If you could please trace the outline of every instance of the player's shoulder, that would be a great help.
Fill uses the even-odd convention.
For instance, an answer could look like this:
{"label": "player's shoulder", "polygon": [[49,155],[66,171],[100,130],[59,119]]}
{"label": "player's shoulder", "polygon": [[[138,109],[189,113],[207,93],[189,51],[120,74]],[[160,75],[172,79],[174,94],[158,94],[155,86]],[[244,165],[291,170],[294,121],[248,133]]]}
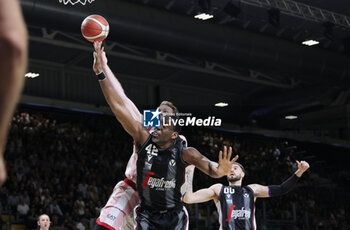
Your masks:
{"label": "player's shoulder", "polygon": [[245,187],[247,187],[253,191],[254,193],[259,191],[259,189],[263,188],[261,187],[266,187],[259,184],[250,184]]}
{"label": "player's shoulder", "polygon": [[220,192],[223,186],[223,184],[219,183],[213,185],[210,187],[214,192],[215,190],[215,193],[219,195]]}
{"label": "player's shoulder", "polygon": [[184,154],[188,154],[191,155],[195,153],[196,149],[192,147],[184,146],[182,150]]}
{"label": "player's shoulder", "polygon": [[194,172],[194,171],[196,167],[193,165],[191,164],[189,165],[185,168],[186,172]]}

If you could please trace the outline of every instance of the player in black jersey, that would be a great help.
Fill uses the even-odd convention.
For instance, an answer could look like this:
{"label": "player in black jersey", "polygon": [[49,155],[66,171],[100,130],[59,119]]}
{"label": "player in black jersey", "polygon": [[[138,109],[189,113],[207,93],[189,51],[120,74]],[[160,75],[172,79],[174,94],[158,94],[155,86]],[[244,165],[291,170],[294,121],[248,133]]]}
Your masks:
{"label": "player in black jersey", "polygon": [[[140,206],[135,209],[137,226],[137,229],[152,229],[156,230],[167,229],[172,229],[177,230],[184,229],[188,229],[188,215],[184,209],[181,199],[181,195],[180,188],[184,181],[184,174],[187,163],[192,164],[199,168],[208,175],[214,177],[221,177],[224,172],[229,172],[233,164],[237,157],[231,161],[232,147],[228,152],[226,147],[219,154],[219,163],[218,167],[212,166],[209,160],[193,148],[187,148],[183,146],[183,142],[178,136],[178,131],[176,127],[172,126],[162,126],[155,129],[152,135],[148,135],[142,146],[137,144],[138,151],[137,172],[137,187],[141,201]],[[166,116],[162,119],[168,118],[173,119],[171,116]]]}
{"label": "player in black jersey", "polygon": [[194,166],[190,166],[186,169],[189,174],[187,189],[187,192],[182,200],[186,203],[199,203],[213,200],[218,210],[219,216],[220,229],[225,230],[256,230],[255,213],[255,204],[256,198],[264,198],[282,195],[288,192],[294,188],[298,180],[309,167],[308,163],[304,161],[297,161],[298,167],[297,171],[288,179],[279,185],[275,185],[265,186],[257,184],[252,184],[242,187],[242,180],[245,175],[245,169],[240,163],[235,162],[230,173],[227,176],[229,186],[225,186],[221,184],[215,184],[208,188],[199,190],[193,193],[192,190],[192,183],[194,170]]}
{"label": "player in black jersey", "polygon": [[[229,172],[238,156],[231,160],[232,148],[230,148],[228,152],[226,147],[219,154],[219,163],[217,167],[211,165],[211,162],[195,149],[190,147],[188,148],[183,146],[183,140],[178,136],[179,132],[176,126],[163,126],[165,122],[161,122],[161,127],[155,129],[151,136],[150,134],[142,145],[136,145],[138,149],[137,174],[137,187],[141,201],[140,206],[135,209],[136,215],[137,229],[172,229],[176,230],[183,229],[188,229],[188,216],[183,207],[182,199],[180,188],[184,181],[184,174],[187,163],[193,164],[206,174],[213,177],[221,177],[224,172]],[[166,115],[161,119],[174,119],[174,117]]]}
{"label": "player in black jersey", "polygon": [[[155,129],[151,136],[148,130],[143,125],[139,119],[132,115],[132,111],[135,107],[125,94],[119,82],[116,84],[109,85],[105,75],[114,76],[109,68],[105,68],[104,72],[99,74],[100,85],[112,110],[123,127],[135,140],[135,147],[138,155],[137,162],[137,187],[140,198],[140,206],[135,209],[137,225],[137,229],[158,229],[175,230],[188,228],[188,216],[184,210],[181,198],[180,188],[184,181],[184,173],[186,164],[192,164],[208,175],[215,178],[221,177],[228,174],[238,156],[231,160],[232,148],[224,148],[224,151],[220,151],[218,165],[215,165],[194,148],[190,147],[184,147],[183,142],[179,137],[179,129],[170,122],[169,125],[163,126],[164,122],[161,122],[161,127]],[[172,116],[162,116],[162,120],[166,118],[171,121],[175,118]],[[95,47],[95,52],[103,52],[103,48]],[[107,92],[113,92],[116,91],[123,92],[118,94]],[[106,59],[103,53],[103,58]]]}

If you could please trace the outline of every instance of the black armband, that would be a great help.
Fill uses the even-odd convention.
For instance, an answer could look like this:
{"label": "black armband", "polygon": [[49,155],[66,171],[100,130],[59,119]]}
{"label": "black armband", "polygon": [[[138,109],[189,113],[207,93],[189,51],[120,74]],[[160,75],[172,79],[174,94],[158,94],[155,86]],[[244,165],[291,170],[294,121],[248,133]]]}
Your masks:
{"label": "black armband", "polygon": [[269,190],[269,196],[272,197],[279,196],[289,192],[290,191],[295,187],[297,183],[299,178],[294,174],[293,175],[281,184],[279,185],[272,185],[268,186]]}
{"label": "black armband", "polygon": [[96,77],[99,79],[97,80],[104,80],[106,77],[102,71],[101,73],[97,74],[96,73]]}

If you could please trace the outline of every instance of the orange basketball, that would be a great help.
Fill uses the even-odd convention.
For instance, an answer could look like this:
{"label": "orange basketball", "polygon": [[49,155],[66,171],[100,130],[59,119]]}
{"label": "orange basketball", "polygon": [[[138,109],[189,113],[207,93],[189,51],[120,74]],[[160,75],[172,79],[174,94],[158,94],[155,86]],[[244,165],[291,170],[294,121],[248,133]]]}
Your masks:
{"label": "orange basketball", "polygon": [[98,41],[102,41],[108,36],[109,30],[109,25],[106,19],[103,17],[99,15],[90,15],[83,20],[81,27],[81,31],[84,38],[91,42]]}

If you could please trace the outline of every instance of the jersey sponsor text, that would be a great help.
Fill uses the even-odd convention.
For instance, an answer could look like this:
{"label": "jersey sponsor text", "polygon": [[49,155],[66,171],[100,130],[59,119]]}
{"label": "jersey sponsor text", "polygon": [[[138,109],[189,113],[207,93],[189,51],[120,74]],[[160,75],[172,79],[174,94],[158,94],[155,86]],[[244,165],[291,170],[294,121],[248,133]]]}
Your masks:
{"label": "jersey sponsor text", "polygon": [[151,177],[151,175],[154,175],[154,172],[148,172],[146,175],[144,182],[142,184],[143,187],[148,186],[151,188],[155,188],[174,189],[176,186],[176,180],[174,177],[173,179],[168,181],[163,179],[165,178],[159,178]]}
{"label": "jersey sponsor text", "polygon": [[235,205],[231,205],[229,209],[229,211],[228,218],[224,221],[228,222],[231,218],[235,219],[239,218],[237,219],[249,219],[251,214],[251,211],[249,210],[245,210],[245,209],[243,206],[242,208],[238,210],[235,210],[233,209],[237,206]]}

